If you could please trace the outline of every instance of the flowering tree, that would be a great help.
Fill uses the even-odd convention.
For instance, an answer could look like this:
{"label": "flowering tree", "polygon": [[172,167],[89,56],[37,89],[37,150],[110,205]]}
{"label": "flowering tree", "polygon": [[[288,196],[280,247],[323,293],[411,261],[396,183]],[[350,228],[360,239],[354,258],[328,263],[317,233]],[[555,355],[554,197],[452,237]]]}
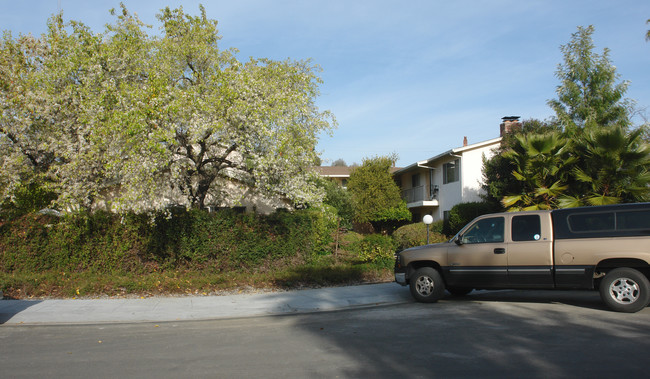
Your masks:
{"label": "flowering tree", "polygon": [[157,17],[161,24],[161,36],[150,36],[145,25],[122,5],[121,12],[112,11],[117,21],[97,35],[80,22],[64,23],[60,14],[50,19],[47,33],[39,38],[24,36],[15,39],[6,31],[0,46],[0,88],[3,92],[1,102],[0,136],[3,152],[0,182],[4,197],[10,196],[16,183],[27,178],[37,178],[58,192],[61,206],[88,207],[100,201],[111,201],[107,205],[115,209],[160,208],[170,201],[197,208],[219,203],[227,195],[226,186],[233,185],[253,189],[261,194],[281,196],[297,204],[319,202],[321,196],[309,167],[317,158],[315,148],[320,132],[329,132],[335,123],[331,113],[319,111],[315,103],[321,81],[316,73],[317,68],[308,61],[276,61],[264,59],[237,60],[235,50],[219,50],[217,22],[207,18],[202,6],[200,16],[186,15],[182,9],[163,9]]}

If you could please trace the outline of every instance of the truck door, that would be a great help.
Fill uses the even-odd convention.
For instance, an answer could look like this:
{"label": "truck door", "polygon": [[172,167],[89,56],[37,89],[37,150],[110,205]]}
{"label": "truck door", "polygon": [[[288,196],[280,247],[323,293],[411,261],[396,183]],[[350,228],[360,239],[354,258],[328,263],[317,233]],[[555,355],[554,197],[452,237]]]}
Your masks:
{"label": "truck door", "polygon": [[508,244],[507,249],[508,273],[510,288],[553,288],[553,267],[551,225],[542,225],[540,214],[520,215],[511,217],[511,240]]}
{"label": "truck door", "polygon": [[507,264],[505,236],[505,218],[500,216],[479,219],[469,226],[463,234],[459,236],[460,244],[452,244],[448,250],[448,261],[449,265],[446,269],[447,284],[451,286],[481,288],[495,288],[506,287],[508,283],[507,276]]}

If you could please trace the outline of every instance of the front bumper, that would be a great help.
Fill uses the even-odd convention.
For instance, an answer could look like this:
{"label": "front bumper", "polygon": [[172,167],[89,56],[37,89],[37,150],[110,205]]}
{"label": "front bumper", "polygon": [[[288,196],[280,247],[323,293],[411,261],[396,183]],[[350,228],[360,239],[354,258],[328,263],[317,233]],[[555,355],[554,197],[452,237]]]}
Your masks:
{"label": "front bumper", "polygon": [[406,271],[405,267],[403,267],[400,253],[396,253],[398,254],[395,254],[395,263],[394,270],[395,282],[403,286],[407,285],[406,275]]}
{"label": "front bumper", "polygon": [[404,286],[407,284],[406,279],[406,273],[402,272],[395,272],[395,282],[396,282],[401,285]]}

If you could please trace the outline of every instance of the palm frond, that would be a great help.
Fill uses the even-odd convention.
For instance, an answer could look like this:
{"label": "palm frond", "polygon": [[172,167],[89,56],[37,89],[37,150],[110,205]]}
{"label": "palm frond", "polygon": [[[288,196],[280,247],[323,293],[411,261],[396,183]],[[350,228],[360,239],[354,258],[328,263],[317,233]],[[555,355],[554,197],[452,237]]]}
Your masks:
{"label": "palm frond", "polygon": [[501,201],[501,202],[506,209],[508,209],[512,207],[519,202],[523,201],[523,195],[508,195],[510,196],[505,196]]}
{"label": "palm frond", "polygon": [[598,205],[605,205],[618,204],[621,202],[621,198],[613,196],[609,196],[598,194],[594,194],[592,195],[587,197],[586,200],[589,205],[597,206]]}

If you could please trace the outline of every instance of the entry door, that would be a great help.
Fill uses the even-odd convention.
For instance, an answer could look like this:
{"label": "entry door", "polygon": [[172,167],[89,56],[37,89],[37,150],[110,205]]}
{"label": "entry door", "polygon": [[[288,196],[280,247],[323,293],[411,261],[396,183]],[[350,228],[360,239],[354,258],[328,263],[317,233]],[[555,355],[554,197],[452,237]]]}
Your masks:
{"label": "entry door", "polygon": [[459,238],[462,243],[458,245],[452,245],[448,251],[448,265],[447,281],[449,286],[481,288],[499,288],[506,287],[508,283],[507,261],[504,224],[504,217],[490,217],[477,220]]}

